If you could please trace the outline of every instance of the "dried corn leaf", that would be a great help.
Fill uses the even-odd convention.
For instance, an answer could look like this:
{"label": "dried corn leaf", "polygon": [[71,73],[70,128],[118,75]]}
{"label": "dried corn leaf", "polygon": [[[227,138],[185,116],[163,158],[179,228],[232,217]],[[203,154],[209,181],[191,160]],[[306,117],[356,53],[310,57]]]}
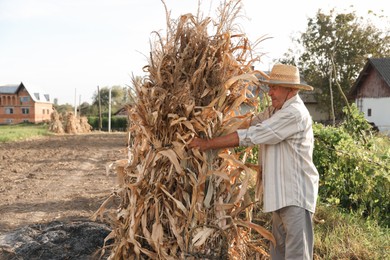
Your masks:
{"label": "dried corn leaf", "polygon": [[275,247],[276,243],[275,239],[272,234],[272,233],[267,230],[263,227],[251,222],[239,220],[237,220],[234,222],[238,225],[240,225],[248,228],[253,229],[265,238],[271,241]]}
{"label": "dried corn leaf", "polygon": [[206,241],[209,236],[211,236],[215,230],[212,228],[204,227],[204,228],[200,230],[200,231],[196,233],[192,240],[193,245],[196,247],[202,246]]}

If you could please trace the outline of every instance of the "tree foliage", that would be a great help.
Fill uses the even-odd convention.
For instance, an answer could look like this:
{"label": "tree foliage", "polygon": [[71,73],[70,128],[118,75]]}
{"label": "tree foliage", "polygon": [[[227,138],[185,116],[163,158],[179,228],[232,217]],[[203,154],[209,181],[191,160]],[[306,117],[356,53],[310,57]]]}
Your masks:
{"label": "tree foliage", "polygon": [[[109,94],[111,88],[111,106],[112,112],[115,112],[129,102],[128,89],[127,87],[118,86],[114,86],[110,87],[107,86],[99,89],[100,95],[100,99],[102,111],[103,113],[107,113],[107,112],[109,108]],[[93,99],[91,111],[98,113],[99,99],[99,94],[97,90],[93,95]]]}
{"label": "tree foliage", "polygon": [[65,104],[61,105],[54,105],[54,107],[60,115],[61,114],[65,114],[67,112],[72,112],[74,111],[74,107],[72,105],[68,104]]}
{"label": "tree foliage", "polygon": [[[326,111],[331,111],[331,97],[333,93],[333,98],[336,118],[342,117],[342,108],[346,105],[345,101],[339,91],[337,86],[340,85],[344,93],[348,93],[350,89],[366,62],[367,58],[372,56],[377,58],[390,56],[390,34],[388,29],[383,31],[372,24],[369,19],[363,19],[363,17],[358,17],[355,12],[345,13],[337,13],[333,9],[327,14],[319,10],[315,17],[308,19],[307,30],[301,34],[299,38],[292,40],[304,49],[298,58],[293,58],[295,54],[291,49],[285,56],[284,62],[297,64],[305,79],[308,83],[316,87],[319,91],[317,97],[321,107]],[[368,17],[377,17],[371,12]],[[387,17],[378,17],[378,19],[387,19]]]}
{"label": "tree foliage", "polygon": [[[126,102],[127,96],[126,91],[127,93],[127,88],[120,86],[114,86],[110,87],[106,86],[104,87],[99,89],[100,93],[101,105],[105,107],[108,107],[109,101],[109,93],[111,88],[111,98],[112,104],[123,104]],[[97,105],[99,101],[99,94],[96,90],[93,96],[93,105]]]}

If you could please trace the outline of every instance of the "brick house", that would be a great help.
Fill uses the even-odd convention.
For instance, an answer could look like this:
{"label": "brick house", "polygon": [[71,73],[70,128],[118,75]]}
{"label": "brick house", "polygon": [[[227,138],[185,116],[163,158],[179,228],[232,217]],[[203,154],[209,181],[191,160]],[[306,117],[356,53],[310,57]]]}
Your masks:
{"label": "brick house", "polygon": [[50,101],[49,95],[36,92],[32,92],[21,83],[20,84],[4,85],[0,85],[0,124],[16,124],[25,122],[38,123],[50,121],[50,117],[53,110],[53,105]]}
{"label": "brick house", "polygon": [[359,110],[364,113],[366,119],[370,122],[378,127],[379,131],[386,133],[390,135],[390,117],[388,113],[390,109],[390,58],[369,58],[351,89],[350,96],[355,102]]}

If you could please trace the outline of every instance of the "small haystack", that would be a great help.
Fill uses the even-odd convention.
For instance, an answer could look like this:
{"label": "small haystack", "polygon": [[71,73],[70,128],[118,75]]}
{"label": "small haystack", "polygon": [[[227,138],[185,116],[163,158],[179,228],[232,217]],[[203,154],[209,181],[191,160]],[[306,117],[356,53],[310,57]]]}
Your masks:
{"label": "small haystack", "polygon": [[65,123],[65,132],[70,134],[74,134],[78,133],[79,125],[77,118],[72,112],[68,112],[65,117],[66,118]]}
{"label": "small haystack", "polygon": [[[264,228],[252,222],[246,211],[248,204],[243,201],[249,184],[250,175],[255,174],[243,161],[242,157],[233,150],[227,150],[202,152],[188,149],[187,145],[194,136],[209,138],[235,131],[247,115],[240,116],[238,112],[242,103],[256,104],[256,100],[250,100],[248,87],[256,85],[258,81],[251,68],[254,60],[250,43],[243,33],[234,34],[233,22],[240,10],[239,1],[231,1],[220,7],[219,20],[213,22],[210,18],[202,19],[191,14],[182,15],[177,21],[168,20],[167,36],[163,37],[159,34],[150,56],[149,65],[144,68],[149,75],[141,80],[133,80],[137,103],[129,109],[130,122],[129,135],[129,158],[117,162],[116,167],[119,178],[119,190],[108,199],[94,216],[106,216],[105,206],[117,195],[121,199],[120,207],[108,213],[113,229],[107,240],[113,240],[113,244],[104,248],[111,250],[110,259],[260,259],[267,255],[266,250],[268,240],[274,241],[273,236]],[[267,239],[259,238],[259,234]]]}
{"label": "small haystack", "polygon": [[80,117],[79,120],[79,133],[88,133],[92,131],[92,127],[88,122],[88,118],[86,117]]}
{"label": "small haystack", "polygon": [[49,129],[50,131],[58,134],[62,134],[65,132],[63,126],[62,122],[62,118],[60,114],[55,110],[54,110],[51,115],[51,120],[49,125]]}
{"label": "small haystack", "polygon": [[49,128],[52,132],[60,134],[67,133],[69,134],[88,133],[92,131],[92,127],[88,122],[88,121],[87,117],[78,117],[80,118],[75,117],[73,113],[71,112],[67,112],[64,117],[61,115],[55,110],[54,110],[51,116],[50,126]]}

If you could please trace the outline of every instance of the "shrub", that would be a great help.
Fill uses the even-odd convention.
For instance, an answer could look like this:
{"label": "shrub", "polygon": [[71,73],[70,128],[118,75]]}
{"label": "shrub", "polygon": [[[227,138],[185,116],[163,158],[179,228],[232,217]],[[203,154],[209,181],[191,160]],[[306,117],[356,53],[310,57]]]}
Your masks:
{"label": "shrub", "polygon": [[[126,117],[117,117],[115,116],[111,118],[111,130],[118,131],[125,131],[127,130],[128,122]],[[88,117],[88,122],[93,128],[93,130],[99,130],[99,117]],[[107,131],[108,129],[108,117],[103,117],[102,120],[102,130]]]}
{"label": "shrub", "polygon": [[371,126],[364,118],[363,114],[359,113],[355,105],[353,105],[347,119],[338,127],[329,126],[325,126],[321,124],[314,124],[313,128],[315,136],[314,162],[320,174],[320,183],[319,196],[321,201],[339,206],[349,211],[356,212],[361,215],[368,218],[377,218],[379,222],[388,227],[390,223],[390,216],[386,213],[390,211],[390,183],[389,178],[390,156],[390,150],[387,145],[387,150],[377,144],[383,142],[388,142],[387,137],[383,137],[371,134]]}

